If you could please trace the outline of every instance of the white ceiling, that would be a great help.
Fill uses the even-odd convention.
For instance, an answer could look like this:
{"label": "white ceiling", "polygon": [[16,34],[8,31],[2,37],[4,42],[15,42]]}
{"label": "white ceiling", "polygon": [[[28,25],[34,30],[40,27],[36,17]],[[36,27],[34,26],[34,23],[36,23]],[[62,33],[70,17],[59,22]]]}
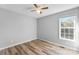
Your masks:
{"label": "white ceiling", "polygon": [[6,10],[14,11],[20,13],[25,14],[29,16],[31,16],[37,18],[43,17],[49,15],[53,14],[54,13],[55,13],[69,9],[79,6],[78,4],[47,4],[48,8],[47,10],[44,10],[42,14],[38,14],[35,12],[30,12],[29,8],[30,10],[32,8],[32,4],[0,4],[0,7],[3,8],[8,9]]}

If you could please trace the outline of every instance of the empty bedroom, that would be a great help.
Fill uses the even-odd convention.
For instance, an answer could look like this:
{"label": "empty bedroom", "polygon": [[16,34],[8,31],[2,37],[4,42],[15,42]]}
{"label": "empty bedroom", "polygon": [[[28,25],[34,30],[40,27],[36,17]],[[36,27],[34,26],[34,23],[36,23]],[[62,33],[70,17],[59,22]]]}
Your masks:
{"label": "empty bedroom", "polygon": [[79,4],[0,4],[0,55],[79,55]]}

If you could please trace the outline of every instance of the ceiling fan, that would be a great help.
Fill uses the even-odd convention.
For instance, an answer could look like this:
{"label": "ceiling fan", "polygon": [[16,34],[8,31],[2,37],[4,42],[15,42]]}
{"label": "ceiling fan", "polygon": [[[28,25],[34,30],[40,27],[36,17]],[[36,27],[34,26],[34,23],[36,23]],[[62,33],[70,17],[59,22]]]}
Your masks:
{"label": "ceiling fan", "polygon": [[30,10],[33,12],[34,11],[38,13],[38,14],[42,14],[43,10],[49,9],[48,8],[48,7],[42,4],[43,5],[33,4],[33,10]]}

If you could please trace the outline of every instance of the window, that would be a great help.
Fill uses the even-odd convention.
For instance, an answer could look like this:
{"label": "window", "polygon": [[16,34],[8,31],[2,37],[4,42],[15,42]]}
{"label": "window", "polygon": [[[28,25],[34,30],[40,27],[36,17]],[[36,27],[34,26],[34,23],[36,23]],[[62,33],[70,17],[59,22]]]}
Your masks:
{"label": "window", "polygon": [[73,40],[75,39],[75,16],[67,16],[69,17],[65,17],[59,18],[59,37],[60,39]]}

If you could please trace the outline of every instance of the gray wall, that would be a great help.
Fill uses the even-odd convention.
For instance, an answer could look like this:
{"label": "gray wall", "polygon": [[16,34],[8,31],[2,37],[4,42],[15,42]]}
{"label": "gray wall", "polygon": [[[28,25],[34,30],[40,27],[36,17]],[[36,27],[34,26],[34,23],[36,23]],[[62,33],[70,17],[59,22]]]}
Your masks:
{"label": "gray wall", "polygon": [[[70,41],[59,39],[58,32],[59,30],[58,25],[59,27],[58,23],[59,25],[59,19],[60,17],[69,16],[78,16],[78,11],[79,13],[78,8],[74,8],[69,10],[64,11],[54,14],[44,17],[38,19],[37,22],[37,31],[38,39],[44,39],[42,40],[46,39],[44,40],[50,40],[48,41],[59,43],[65,46],[73,48],[75,47],[78,48],[79,46],[79,39],[76,44],[76,41],[72,41],[74,42]],[[78,22],[79,24],[79,21]]]}
{"label": "gray wall", "polygon": [[14,12],[3,9],[0,8],[0,48],[6,47],[11,45],[23,42],[26,42],[30,40],[38,38],[36,36],[36,19],[33,18],[26,15],[24,15]]}

